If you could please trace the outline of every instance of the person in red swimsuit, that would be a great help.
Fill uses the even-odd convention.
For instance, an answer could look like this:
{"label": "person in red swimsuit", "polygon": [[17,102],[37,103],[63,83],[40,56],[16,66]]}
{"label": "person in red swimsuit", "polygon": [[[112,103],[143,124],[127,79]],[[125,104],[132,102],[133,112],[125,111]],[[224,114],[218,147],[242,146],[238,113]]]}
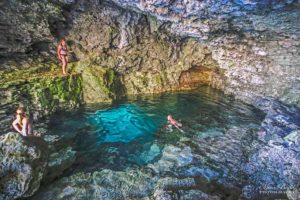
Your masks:
{"label": "person in red swimsuit", "polygon": [[57,50],[57,55],[59,59],[62,63],[62,67],[63,75],[67,74],[68,57],[68,52],[67,45],[65,39],[61,39],[61,40],[58,45]]}
{"label": "person in red swimsuit", "polygon": [[182,126],[182,124],[174,119],[171,115],[168,115],[167,118],[168,122],[168,126],[171,128],[173,126],[174,126],[179,130],[182,132],[184,131],[181,129],[180,129]]}

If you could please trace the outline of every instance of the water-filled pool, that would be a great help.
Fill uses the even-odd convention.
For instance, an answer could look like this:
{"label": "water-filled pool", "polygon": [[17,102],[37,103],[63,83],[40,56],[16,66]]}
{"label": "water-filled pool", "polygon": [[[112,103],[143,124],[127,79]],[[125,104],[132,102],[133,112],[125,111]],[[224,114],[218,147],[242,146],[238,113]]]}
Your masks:
{"label": "water-filled pool", "polygon": [[[130,97],[124,100],[110,104],[87,105],[84,109],[74,112],[59,113],[51,118],[50,123],[51,134],[59,135],[63,137],[64,145],[73,147],[77,152],[77,157],[75,162],[68,172],[91,171],[106,168],[117,170],[123,170],[127,168],[142,166],[155,162],[160,158],[163,147],[167,145],[175,145],[180,140],[187,138],[192,140],[197,139],[203,140],[220,137],[228,130],[235,127],[245,127],[249,129],[257,129],[264,117],[263,113],[252,106],[243,103],[223,94],[222,92],[206,87],[202,87],[194,91],[171,93],[167,93],[159,95],[146,95],[134,97]],[[180,120],[183,125],[183,133],[175,128],[172,130],[165,128],[166,122],[166,118],[170,113],[175,119]]]}

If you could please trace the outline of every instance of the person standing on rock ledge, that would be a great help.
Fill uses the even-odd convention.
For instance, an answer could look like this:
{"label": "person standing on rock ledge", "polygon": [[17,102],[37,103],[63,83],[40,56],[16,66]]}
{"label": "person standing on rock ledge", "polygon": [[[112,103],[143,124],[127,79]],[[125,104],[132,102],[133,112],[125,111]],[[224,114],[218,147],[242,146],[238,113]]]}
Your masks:
{"label": "person standing on rock ledge", "polygon": [[68,57],[68,51],[66,42],[64,38],[59,42],[57,49],[57,55],[59,59],[62,63],[62,67],[63,75],[66,75],[67,73]]}
{"label": "person standing on rock ledge", "polygon": [[13,122],[12,125],[15,130],[19,133],[24,136],[28,136],[32,134],[32,126],[30,122],[29,118],[26,114],[25,112],[25,108],[21,107],[19,107],[16,111],[16,118]]}

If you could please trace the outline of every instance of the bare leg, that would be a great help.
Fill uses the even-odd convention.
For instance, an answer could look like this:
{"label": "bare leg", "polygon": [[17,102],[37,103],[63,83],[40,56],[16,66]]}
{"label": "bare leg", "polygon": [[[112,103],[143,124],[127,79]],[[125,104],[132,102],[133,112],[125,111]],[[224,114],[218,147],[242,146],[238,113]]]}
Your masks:
{"label": "bare leg", "polygon": [[62,67],[63,75],[67,74],[66,73],[66,69],[67,63],[66,56],[62,56],[62,61],[61,59],[62,63]]}
{"label": "bare leg", "polygon": [[66,63],[65,68],[65,72],[68,73],[68,56],[65,56]]}

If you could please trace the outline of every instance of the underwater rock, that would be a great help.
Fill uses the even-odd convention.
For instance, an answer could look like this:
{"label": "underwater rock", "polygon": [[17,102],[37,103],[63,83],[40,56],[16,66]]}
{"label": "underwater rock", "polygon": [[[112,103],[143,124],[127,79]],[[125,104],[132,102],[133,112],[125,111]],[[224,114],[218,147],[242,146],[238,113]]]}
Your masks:
{"label": "underwater rock", "polygon": [[138,170],[132,170],[119,172],[106,169],[98,172],[88,173],[80,173],[67,177],[61,179],[51,185],[46,187],[46,191],[41,192],[36,195],[33,199],[39,200],[62,199],[68,198],[69,199],[128,199],[141,199],[150,196],[154,186],[156,178],[154,178],[147,173],[142,172]]}
{"label": "underwater rock", "polygon": [[198,199],[205,200],[221,200],[221,198],[217,196],[215,196],[209,195],[199,190],[181,190],[180,192],[179,190],[179,194],[180,198],[178,199],[187,200],[200,200]]}
{"label": "underwater rock", "polygon": [[196,186],[195,180],[192,178],[179,179],[177,178],[168,177],[166,178],[162,178],[158,180],[156,187],[160,189],[167,190],[174,190],[179,188],[184,189],[186,189],[191,188]]}
{"label": "underwater rock", "polygon": [[47,200],[54,199],[58,200],[63,199],[105,199],[109,200],[114,199],[155,199],[160,200],[181,199],[183,198],[176,198],[176,191],[181,191],[183,196],[195,196],[196,194],[200,194],[205,198],[219,199],[215,196],[211,196],[199,190],[190,190],[196,186],[195,180],[191,178],[180,179],[174,177],[160,178],[152,175],[148,172],[139,170],[127,170],[122,172],[105,169],[101,171],[97,171],[90,173],[78,173],[69,177],[65,177],[47,186],[41,191],[33,197],[33,200]]}
{"label": "underwater rock", "polygon": [[197,134],[199,138],[203,139],[208,138],[212,138],[220,136],[224,135],[223,134],[223,132],[222,131],[215,128],[210,128],[212,129],[209,129],[204,132],[198,132]]}
{"label": "underwater rock", "polygon": [[51,154],[50,153],[47,169],[47,173],[44,175],[46,176],[45,180],[46,182],[50,182],[55,178],[59,176],[63,173],[63,171],[70,167],[74,162],[76,158],[76,151],[74,151],[71,147],[67,147]]}
{"label": "underwater rock", "polygon": [[221,198],[217,196],[213,196],[206,193],[198,189],[196,189],[197,186],[195,180],[191,178],[185,178],[183,179],[168,177],[166,178],[162,178],[158,180],[156,186],[155,185],[155,190],[153,195],[155,199],[160,200],[183,199],[192,200],[205,199],[220,200]]}
{"label": "underwater rock", "polygon": [[55,135],[44,135],[43,138],[49,145],[53,145],[57,142],[61,140],[61,136]]}
{"label": "underwater rock", "polygon": [[130,155],[130,159],[134,161],[137,161],[142,164],[151,162],[153,160],[158,156],[159,156],[161,151],[159,146],[155,143],[151,145],[150,149],[145,150],[147,151],[142,152],[138,155]]}
{"label": "underwater rock", "polygon": [[40,183],[44,175],[47,163],[47,159],[46,146],[44,141],[40,138],[36,138],[32,137],[24,138],[18,133],[11,132],[4,135],[0,136],[0,189],[1,187],[0,199],[7,200],[15,199],[19,198],[32,196],[37,190],[40,186]]}
{"label": "underwater rock", "polygon": [[259,148],[254,136],[255,136],[255,132],[248,128],[234,127],[224,131],[223,135],[218,136],[215,138],[205,138],[205,139],[198,137],[193,141],[193,150],[195,159],[194,162],[196,167],[192,167],[181,172],[184,175],[190,177],[195,177],[199,176],[208,181],[217,181],[220,183],[227,185],[238,185],[244,181],[245,177],[243,171],[243,165],[247,162],[249,154]]}
{"label": "underwater rock", "polygon": [[170,145],[163,148],[162,152],[162,156],[159,161],[152,164],[148,164],[148,167],[152,169],[157,173],[162,173],[170,171],[172,171],[177,168],[183,167],[189,165],[193,160],[193,155],[190,147],[186,146],[182,148],[176,147],[172,145]]}
{"label": "underwater rock", "polygon": [[198,176],[202,177],[206,179],[206,181],[211,181],[216,180],[220,177],[220,173],[211,169],[207,167],[202,167],[202,168],[195,166],[192,167],[182,172],[181,174],[188,177],[198,177]]}

